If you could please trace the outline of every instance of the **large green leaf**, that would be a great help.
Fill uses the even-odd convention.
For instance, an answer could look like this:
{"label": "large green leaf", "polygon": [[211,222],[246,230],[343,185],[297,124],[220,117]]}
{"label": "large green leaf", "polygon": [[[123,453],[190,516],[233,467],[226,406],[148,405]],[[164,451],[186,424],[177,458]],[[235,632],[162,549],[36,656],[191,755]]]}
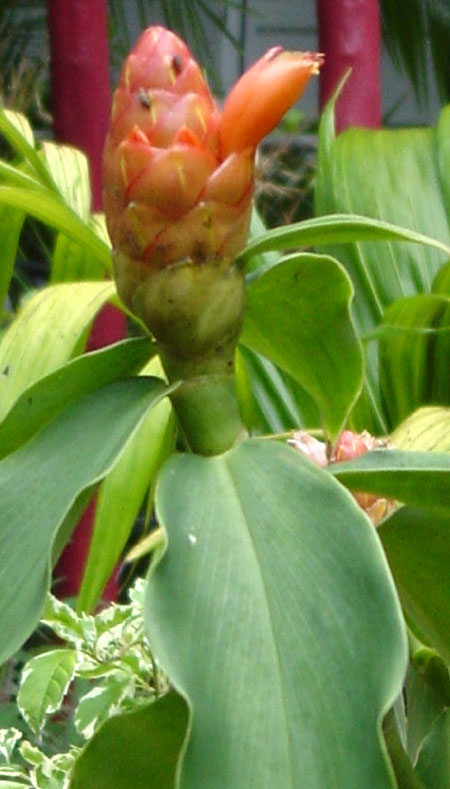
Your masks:
{"label": "large green leaf", "polygon": [[149,637],[156,656],[191,709],[190,734],[178,785],[184,788],[222,786],[232,789],[285,787],[378,789],[394,786],[380,735],[381,717],[399,694],[407,660],[403,622],[389,571],[375,531],[349,494],[327,474],[284,444],[253,439],[221,456],[206,458],[194,455],[174,456],[162,471],[156,494],[157,516],[168,533],[168,549],[150,574],[146,615]]}
{"label": "large green leaf", "polygon": [[[97,499],[93,531],[89,552],[77,603],[78,610],[91,610],[97,602],[126,544],[144,498],[161,465],[173,449],[175,438],[175,421],[170,400],[166,398],[148,413],[134,433],[117,464],[100,486]],[[160,377],[164,375],[158,356],[144,368],[143,373]]]}
{"label": "large green leaf", "polygon": [[38,292],[28,300],[16,319],[4,336],[0,344],[0,419],[4,417],[20,394],[41,377],[49,374],[66,362],[73,354],[80,340],[97,312],[115,292],[115,287],[111,282],[56,285]]}
{"label": "large green leaf", "polygon": [[187,710],[185,702],[172,690],[170,693],[145,707],[129,714],[116,716],[107,721],[88,743],[76,763],[70,789],[122,789],[128,786],[132,789],[169,789],[174,786],[176,769],[179,753],[184,739],[187,722]]}
{"label": "large green leaf", "polygon": [[[449,180],[447,171],[441,169],[441,150],[450,121],[442,117],[440,135],[433,129],[370,130],[351,129],[335,138],[330,120],[333,111],[330,105],[321,127],[319,166],[316,195],[317,212],[324,214],[343,212],[351,214],[355,212],[393,223],[439,240],[448,248],[449,242],[448,196],[443,200]],[[378,325],[387,307],[402,298],[429,291],[435,274],[446,259],[445,254],[424,245],[401,244],[392,240],[382,245],[364,242],[337,247],[331,246],[331,250],[345,266],[355,287],[354,312],[357,326],[361,334],[369,333]],[[368,351],[367,386],[363,396],[354,413],[354,424],[374,431],[387,431],[389,403],[381,404],[378,388],[377,358],[375,345],[371,344]]]}
{"label": "large green leaf", "polygon": [[50,560],[53,543],[58,530],[80,493],[97,482],[108,473],[128,440],[148,410],[165,395],[167,389],[160,379],[137,378],[113,383],[88,395],[66,409],[24,446],[0,461],[0,574],[0,663],[8,658],[30,634],[39,620],[50,578]]}
{"label": "large green leaf", "polygon": [[46,423],[55,417],[57,413],[80,397],[114,380],[131,375],[139,370],[147,360],[152,351],[147,338],[127,340],[97,351],[77,357],[25,389],[0,425],[0,459],[15,450],[25,442]]}
{"label": "large green leaf", "polygon": [[369,492],[397,500],[410,505],[446,512],[450,507],[450,454],[441,452],[410,452],[392,449],[368,452],[353,460],[333,464],[328,468],[342,483],[352,490]]}
{"label": "large green leaf", "polygon": [[342,267],[330,257],[307,254],[289,256],[258,277],[248,286],[247,307],[241,342],[265,356],[295,378],[316,402],[325,428],[331,439],[336,438],[359,392],[362,381],[362,355],[350,314],[350,303],[352,296],[352,286]]}
{"label": "large green leaf", "polygon": [[392,332],[382,336],[379,342],[379,370],[381,394],[388,422],[389,432],[410,414],[420,406],[427,403],[450,405],[450,298],[435,294],[421,294],[394,303],[386,310],[383,320],[383,326],[390,327]]}
{"label": "large green leaf", "polygon": [[[403,507],[381,525],[380,534],[399,592],[406,615],[420,635],[431,644],[450,662],[450,623],[448,614],[450,603],[450,591],[448,573],[450,558],[450,510],[437,512],[425,510],[419,507]],[[418,486],[420,492],[423,486]]]}

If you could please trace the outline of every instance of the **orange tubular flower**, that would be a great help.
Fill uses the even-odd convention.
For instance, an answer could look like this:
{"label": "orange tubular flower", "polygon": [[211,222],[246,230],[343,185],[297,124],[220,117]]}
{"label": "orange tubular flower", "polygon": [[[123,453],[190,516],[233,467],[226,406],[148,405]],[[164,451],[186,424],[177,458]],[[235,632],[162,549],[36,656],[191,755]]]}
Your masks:
{"label": "orange tubular flower", "polygon": [[104,154],[104,203],[109,231],[115,250],[153,270],[183,260],[202,263],[210,258],[233,259],[245,244],[249,227],[253,181],[253,160],[256,145],[278,122],[284,113],[302,94],[311,75],[317,71],[321,56],[298,53],[285,53],[278,47],[271,49],[234,86],[221,113],[211,95],[203,74],[184,43],[171,32],[161,27],[151,27],[143,33],[125,63],[114,99],[111,123]]}

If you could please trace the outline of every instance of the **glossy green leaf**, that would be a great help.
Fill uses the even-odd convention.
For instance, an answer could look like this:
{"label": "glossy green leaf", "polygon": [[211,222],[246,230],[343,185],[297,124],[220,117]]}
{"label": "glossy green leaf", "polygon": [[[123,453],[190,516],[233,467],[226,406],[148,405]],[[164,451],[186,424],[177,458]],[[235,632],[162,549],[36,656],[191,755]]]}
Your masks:
{"label": "glossy green leaf", "polygon": [[[49,142],[43,142],[43,153],[48,167],[53,177],[64,202],[88,225],[90,218],[91,193],[88,161],[85,155],[80,151],[70,146],[59,145]],[[76,243],[70,238],[63,234],[59,234],[57,238],[51,261],[51,279],[53,283],[60,282],[103,279],[104,273],[104,267],[99,259],[94,257],[91,250],[82,245]]]}
{"label": "glossy green leaf", "polygon": [[417,410],[406,419],[391,435],[392,442],[400,449],[426,451],[450,452],[450,409],[436,406],[428,406]]}
{"label": "glossy green leaf", "polygon": [[15,401],[24,390],[40,378],[52,372],[70,359],[83,335],[97,312],[116,291],[112,282],[56,285],[38,292],[28,299],[14,322],[2,338],[0,345],[0,418],[4,417]]}
{"label": "glossy green leaf", "polygon": [[129,714],[117,716],[107,721],[87,745],[76,763],[70,789],[122,789],[126,787],[144,789],[171,789],[175,784],[175,775],[177,763],[185,734],[187,719],[186,703],[172,690],[170,693],[145,707]]}
{"label": "glossy green leaf", "polygon": [[24,171],[24,169],[0,160],[0,178],[2,183],[13,185],[30,189],[40,192],[45,193],[45,189],[39,181],[35,177]]}
{"label": "glossy green leaf", "polygon": [[[446,661],[450,663],[450,623],[448,615],[450,603],[450,592],[448,580],[448,570],[450,559],[450,511],[433,511],[422,509],[419,504],[416,508],[403,507],[381,525],[380,534],[396,583],[405,613],[421,638],[430,643],[442,654]],[[419,491],[423,493],[423,487],[419,485]]]}
{"label": "glossy green leaf", "polygon": [[17,249],[20,235],[25,215],[22,211],[5,206],[0,206],[0,314],[7,296],[17,254]]}
{"label": "glossy green leaf", "polygon": [[0,459],[16,449],[28,440],[45,424],[52,419],[64,408],[82,396],[113,381],[133,374],[143,366],[152,352],[148,338],[126,340],[106,348],[77,357],[48,375],[44,376],[24,390],[0,425]]}
{"label": "glossy green leaf", "polygon": [[[279,259],[279,253],[276,251],[258,253],[252,252],[245,261],[247,271],[250,271],[267,266],[274,265]],[[247,246],[259,243],[268,231],[256,208],[253,206],[250,229],[250,239]],[[246,250],[244,250],[244,256]]]}
{"label": "glossy green leaf", "polygon": [[34,140],[32,130],[27,120],[23,115],[6,110],[0,107],[0,133],[17,153],[26,161],[40,183],[52,190],[56,189],[54,182],[44,162],[34,147]]}
{"label": "glossy green leaf", "polygon": [[152,649],[177,690],[187,699],[191,712],[190,735],[177,785],[184,789],[220,785],[232,789],[297,786],[312,789],[334,786],[375,789],[393,786],[380,735],[381,718],[399,694],[407,660],[403,622],[389,571],[374,529],[352,498],[328,474],[285,445],[254,439],[213,459],[192,455],[174,456],[162,470],[156,492],[157,518],[168,534],[168,549],[150,573],[146,611],[147,627]]}
{"label": "glossy green leaf", "polygon": [[43,155],[48,169],[64,201],[84,222],[88,222],[90,213],[91,197],[89,167],[87,158],[84,153],[70,146],[45,141],[42,146]]}
{"label": "glossy green leaf", "polygon": [[265,252],[276,250],[287,250],[297,247],[306,247],[314,245],[345,244],[358,242],[401,241],[427,246],[439,251],[448,257],[450,253],[449,240],[440,241],[426,234],[393,223],[348,212],[322,216],[291,225],[287,225],[271,230],[249,242],[246,247],[239,255],[237,259],[241,264],[245,264],[255,256]]}
{"label": "glossy green leaf", "polygon": [[417,766],[417,772],[424,782],[426,789],[450,789],[450,710],[446,709],[439,717],[432,726],[431,730],[424,741],[418,757]]}
{"label": "glossy green leaf", "polygon": [[246,347],[239,346],[236,356],[236,386],[240,409],[243,420],[248,429],[256,434],[275,433],[284,432],[294,428],[320,426],[320,418],[314,402],[293,378],[279,369],[267,359]]}
{"label": "glossy green leaf", "polygon": [[[91,610],[97,602],[126,544],[144,498],[159,469],[173,447],[175,439],[175,422],[170,400],[166,398],[147,414],[135,432],[114,468],[101,485],[98,493],[92,538],[82,583],[78,597],[77,606],[78,610]],[[155,358],[148,364],[143,372],[147,375],[164,376],[159,358]]]}
{"label": "glossy green leaf", "polygon": [[12,127],[19,132],[20,136],[24,138],[29,145],[34,146],[35,142],[32,128],[28,120],[24,114],[8,109],[3,107],[0,115],[2,132],[6,128],[12,135]]}
{"label": "glossy green leaf", "polygon": [[386,405],[386,412],[390,431],[411,413],[422,405],[427,403],[450,405],[450,299],[443,296],[432,294],[422,294],[395,302],[386,310],[382,325],[395,328],[395,332],[380,339],[379,346],[379,372],[381,396]]}
{"label": "glossy green leaf", "polygon": [[450,455],[442,452],[409,452],[391,449],[368,452],[353,460],[331,465],[329,469],[345,486],[352,490],[373,493],[415,506],[444,511],[450,507]]}
{"label": "glossy green leaf", "polygon": [[54,284],[62,282],[68,282],[100,280],[104,279],[104,267],[98,258],[93,257],[92,252],[84,246],[76,243],[66,236],[60,233],[57,238],[51,261],[50,283]]}
{"label": "glossy green leaf", "polygon": [[362,362],[360,345],[356,337],[350,312],[352,293],[351,283],[339,263],[326,256],[303,254],[288,257],[258,277],[248,286],[247,309],[241,339],[242,343],[268,358],[295,378],[316,402],[326,431],[332,439],[336,438],[359,392],[362,381]]}
{"label": "glossy green leaf", "polygon": [[436,133],[437,157],[437,161],[444,204],[447,210],[447,216],[450,216],[450,123],[450,105],[448,104],[442,110],[438,121]]}
{"label": "glossy green leaf", "polygon": [[415,772],[412,764],[405,750],[400,734],[396,718],[394,714],[394,710],[390,710],[383,723],[383,733],[395,776],[396,782],[395,786],[401,789],[425,789],[425,788]]}
{"label": "glossy green leaf", "polygon": [[50,191],[25,189],[18,187],[1,185],[0,190],[0,203],[21,209],[48,226],[65,234],[74,241],[87,247],[93,256],[97,258],[107,270],[111,269],[110,251],[108,247],[62,200],[59,196]]}
{"label": "glossy green leaf", "polygon": [[2,560],[0,567],[0,663],[7,659],[30,634],[39,620],[49,583],[51,550],[58,530],[80,493],[104,477],[111,469],[134,431],[149,409],[165,395],[167,389],[159,379],[136,378],[111,384],[88,395],[66,409],[26,444],[0,462],[0,553]]}
{"label": "glossy green leaf", "polygon": [[[329,214],[334,212],[359,213],[409,229],[436,239],[448,249],[450,236],[448,213],[443,197],[443,183],[449,177],[439,167],[440,141],[435,129],[372,130],[350,129],[334,139],[331,104],[328,109],[321,131],[316,197],[316,208],[319,213]],[[327,245],[326,249],[337,256],[349,273],[355,288],[354,315],[359,332],[366,335],[378,325],[387,307],[400,299],[430,290],[433,277],[449,255],[425,245],[401,244],[392,240],[382,244],[360,242],[338,247]],[[366,387],[353,415],[353,422],[359,428],[384,432],[388,430],[389,402],[381,403],[378,387],[376,346],[369,344],[367,356],[367,378]]]}
{"label": "glossy green leaf", "polygon": [[432,286],[432,292],[436,294],[442,294],[440,295],[450,296],[450,261],[441,267],[437,273],[434,279]]}
{"label": "glossy green leaf", "polygon": [[[91,251],[84,246],[76,243],[63,234],[59,234],[57,238],[51,261],[50,281],[53,283],[62,282],[94,280],[104,279],[104,266],[98,258],[93,257]],[[106,226],[104,214],[94,214],[89,219],[88,223],[93,232],[109,247],[111,246]]]}
{"label": "glossy green leaf", "polygon": [[59,708],[73,678],[77,659],[76,651],[72,649],[65,649],[61,648],[49,651],[31,658],[25,666],[22,673],[21,684],[17,699],[17,703],[23,717],[34,732],[38,733],[42,728],[47,716]]}
{"label": "glossy green leaf", "polygon": [[423,740],[433,723],[443,710],[443,703],[423,677],[410,665],[405,686],[405,690],[408,707],[407,736],[407,749],[411,760],[415,763]]}
{"label": "glossy green leaf", "polygon": [[[435,80],[441,99],[450,99],[450,59],[447,44],[450,34],[450,19],[446,0],[380,0],[383,40],[397,67],[402,66],[411,81],[418,99],[428,99],[431,85]],[[430,75],[431,61],[433,65],[433,74]],[[413,18],[414,24],[410,24]]]}

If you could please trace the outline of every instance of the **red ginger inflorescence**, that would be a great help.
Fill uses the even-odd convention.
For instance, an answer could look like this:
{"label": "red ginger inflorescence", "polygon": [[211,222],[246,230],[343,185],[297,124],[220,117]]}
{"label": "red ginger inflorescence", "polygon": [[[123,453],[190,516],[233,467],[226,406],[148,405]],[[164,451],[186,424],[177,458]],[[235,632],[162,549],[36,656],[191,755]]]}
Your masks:
{"label": "red ginger inflorescence", "polygon": [[125,63],[114,99],[111,123],[104,154],[104,205],[109,231],[115,252],[153,271],[185,259],[199,265],[210,259],[233,259],[246,243],[250,221],[255,149],[260,140],[278,123],[284,113],[302,94],[311,75],[317,72],[322,56],[306,53],[285,53],[279,46],[271,49],[243,75],[233,88],[221,113],[210,92],[202,72],[183,41],[163,27],[151,27],[143,33]]}

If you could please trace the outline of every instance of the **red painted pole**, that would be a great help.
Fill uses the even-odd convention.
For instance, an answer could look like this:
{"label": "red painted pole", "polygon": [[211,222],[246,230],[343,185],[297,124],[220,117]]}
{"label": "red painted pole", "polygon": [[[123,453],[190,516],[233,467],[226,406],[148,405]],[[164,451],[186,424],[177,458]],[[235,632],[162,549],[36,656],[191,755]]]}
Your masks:
{"label": "red painted pole", "polygon": [[[102,202],[101,167],[102,151],[109,122],[111,94],[109,67],[106,0],[47,0],[50,38],[52,100],[55,138],[60,142],[72,144],[85,152],[89,160],[91,176],[93,210],[100,210]],[[62,555],[55,571],[55,577],[59,580],[55,590],[60,597],[77,594],[83,573],[91,536],[95,505],[91,504],[87,509]],[[108,304],[95,321],[88,343],[88,350],[104,346],[123,338],[126,332],[126,319],[122,313]],[[112,600],[117,594],[117,583],[113,580],[104,596]]]}
{"label": "red painted pole", "polygon": [[381,109],[380,66],[381,41],[379,7],[378,0],[317,0],[320,51],[325,52],[325,63],[320,72],[320,107],[324,106],[335,90],[339,82],[350,67],[352,71],[336,104],[336,126],[338,133],[349,126],[362,126],[377,129],[381,124]]}

